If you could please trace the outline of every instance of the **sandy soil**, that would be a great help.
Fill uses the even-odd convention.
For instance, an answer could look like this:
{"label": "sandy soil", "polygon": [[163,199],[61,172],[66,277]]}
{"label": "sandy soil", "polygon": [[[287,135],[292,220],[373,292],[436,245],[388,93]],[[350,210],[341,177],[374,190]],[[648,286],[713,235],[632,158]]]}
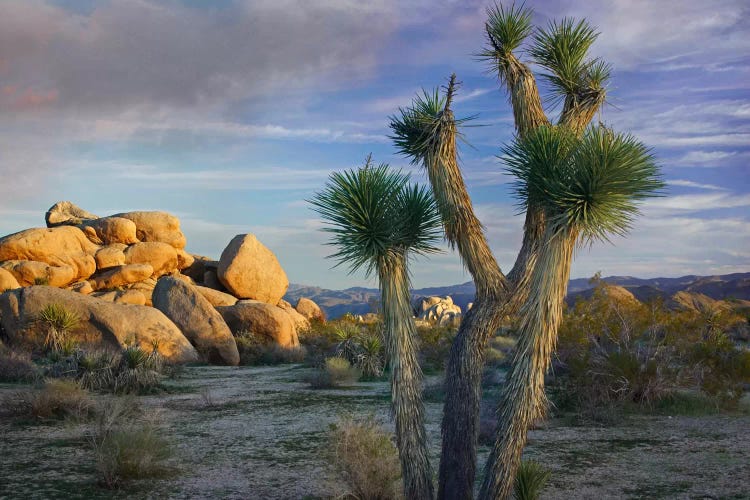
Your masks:
{"label": "sandy soil", "polygon": [[[174,443],[176,475],[160,480],[140,481],[119,492],[104,491],[95,485],[93,455],[87,445],[88,425],[71,423],[25,424],[0,421],[0,498],[323,498],[342,491],[328,473],[321,452],[330,426],[343,413],[363,414],[372,413],[389,422],[388,383],[361,383],[352,388],[332,390],[312,390],[302,381],[309,370],[293,366],[259,368],[189,367],[179,379],[168,382],[174,393],[138,398],[143,406],[156,413],[166,436]],[[666,498],[750,498],[750,415],[721,415],[697,417],[630,417],[613,427],[572,426],[554,419],[543,429],[532,431],[526,453],[553,471],[543,499]],[[441,403],[427,402],[428,430],[436,456],[438,452]],[[0,384],[0,396],[19,387]],[[488,449],[483,448],[479,458],[481,468]]]}

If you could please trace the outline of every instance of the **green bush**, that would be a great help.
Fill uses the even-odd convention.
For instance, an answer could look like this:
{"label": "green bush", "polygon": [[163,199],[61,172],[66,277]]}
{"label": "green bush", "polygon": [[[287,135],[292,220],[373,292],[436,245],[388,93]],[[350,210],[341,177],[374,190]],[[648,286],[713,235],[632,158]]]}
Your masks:
{"label": "green bush", "polygon": [[343,417],[336,424],[331,426],[329,449],[327,455],[329,462],[337,477],[349,489],[342,495],[337,495],[338,498],[346,497],[367,500],[383,500],[400,498],[400,464],[397,450],[390,434],[371,416],[364,419],[355,420],[351,417]]}
{"label": "green bush", "polygon": [[695,364],[696,374],[702,391],[714,399],[720,408],[735,409],[743,394],[745,385],[750,384],[750,351],[737,349],[729,339],[727,335],[720,331],[714,331],[708,338],[694,345],[691,354],[691,359]]}
{"label": "green bush", "polygon": [[419,360],[423,371],[428,373],[437,372],[444,370],[456,332],[456,328],[443,326],[419,326],[417,329],[417,335],[419,339]]}

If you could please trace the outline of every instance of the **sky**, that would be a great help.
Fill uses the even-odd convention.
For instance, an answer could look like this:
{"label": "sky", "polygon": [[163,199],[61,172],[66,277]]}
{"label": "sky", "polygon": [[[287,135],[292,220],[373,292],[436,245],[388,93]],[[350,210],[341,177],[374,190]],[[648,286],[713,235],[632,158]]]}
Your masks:
{"label": "sky", "polygon": [[[520,247],[523,218],[498,155],[514,134],[511,110],[497,79],[474,55],[482,49],[487,2],[468,0],[236,0],[1,0],[0,10],[0,235],[44,225],[44,212],[57,201],[68,200],[100,216],[131,210],[164,210],[179,216],[191,252],[217,258],[234,234],[253,233],[277,255],[291,282],[333,288],[376,285],[375,281],[333,266],[322,225],[306,201],[322,188],[330,172],[361,166],[366,156],[412,173],[414,181],[425,182],[423,173],[398,154],[389,139],[388,118],[421,90],[444,85],[453,71],[462,83],[453,109],[458,116],[478,115],[464,131],[467,142],[461,149],[462,168],[476,209],[502,270],[509,270]],[[750,4],[745,0],[527,0],[537,27],[566,16],[587,18],[601,33],[591,52],[613,64],[607,104],[596,120],[631,133],[653,149],[667,183],[666,196],[645,202],[629,236],[578,250],[571,277],[586,277],[595,274],[647,277],[750,272]],[[411,263],[415,287],[455,284],[470,280],[457,255],[446,249],[443,253]],[[557,109],[549,102],[548,113],[554,121]]]}

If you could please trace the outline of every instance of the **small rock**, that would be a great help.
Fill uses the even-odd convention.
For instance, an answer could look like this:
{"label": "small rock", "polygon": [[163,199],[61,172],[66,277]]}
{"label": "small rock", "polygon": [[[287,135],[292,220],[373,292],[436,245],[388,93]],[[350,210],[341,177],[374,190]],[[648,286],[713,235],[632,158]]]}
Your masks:
{"label": "small rock", "polygon": [[88,212],[68,201],[61,201],[49,208],[45,215],[45,219],[47,227],[55,227],[63,225],[67,225],[76,226],[81,224],[86,221],[98,219],[98,216]]}

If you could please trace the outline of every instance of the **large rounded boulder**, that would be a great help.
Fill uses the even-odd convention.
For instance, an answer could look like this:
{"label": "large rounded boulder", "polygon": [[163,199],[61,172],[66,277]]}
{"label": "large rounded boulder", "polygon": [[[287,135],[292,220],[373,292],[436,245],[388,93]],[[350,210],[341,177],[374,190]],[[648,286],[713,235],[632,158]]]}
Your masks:
{"label": "large rounded boulder", "polygon": [[141,242],[129,246],[123,251],[126,259],[126,264],[147,264],[153,266],[153,277],[158,277],[178,270],[178,257],[177,250],[169,244],[161,242]]}
{"label": "large rounded boulder", "polygon": [[136,226],[134,222],[125,218],[117,217],[106,217],[84,222],[80,227],[91,241],[97,244],[102,244],[106,245],[115,244],[121,244],[130,245],[138,242],[136,235]]}
{"label": "large rounded boulder", "polygon": [[154,268],[149,264],[126,264],[126,265],[110,267],[92,277],[89,281],[92,286],[95,290],[103,290],[115,288],[137,283],[147,279],[154,274]]}
{"label": "large rounded boulder", "polygon": [[296,311],[307,319],[310,320],[325,321],[325,313],[321,309],[315,302],[310,299],[302,297],[298,301],[295,307]]}
{"label": "large rounded boulder", "polygon": [[128,219],[135,223],[136,229],[136,236],[140,241],[147,242],[159,242],[166,243],[177,249],[183,249],[186,245],[186,239],[180,228],[180,223],[178,218],[166,212],[150,211],[136,211],[124,213],[116,214],[112,216]]}
{"label": "large rounded boulder", "polygon": [[217,274],[220,281],[234,296],[243,299],[252,299],[271,304],[277,304],[286,292],[289,283],[286,274],[274,254],[266,247],[252,234],[241,234],[234,237],[222,253],[219,261]]}
{"label": "large rounded boulder", "polygon": [[22,260],[9,260],[0,263],[0,267],[13,274],[21,286],[28,286],[36,284],[45,284],[57,287],[64,287],[75,281],[77,277],[76,269],[68,265],[58,266],[52,266],[42,262]]}
{"label": "large rounded boulder", "polygon": [[243,300],[232,306],[216,307],[235,336],[246,331],[259,335],[283,347],[292,348],[300,345],[294,324],[290,316],[282,309],[274,305],[252,300]]}
{"label": "large rounded boulder", "polygon": [[156,347],[158,351],[170,363],[184,363],[200,361],[198,353],[175,324],[160,311],[150,307],[112,303],[71,291],[47,286],[32,286],[10,291],[0,294],[0,323],[11,342],[19,342],[30,341],[34,335],[38,335],[38,319],[42,310],[50,304],[59,304],[77,315],[81,320],[79,326],[70,332],[75,339],[84,344],[102,348],[112,347],[121,348],[129,344],[134,344],[148,351]]}
{"label": "large rounded boulder", "polygon": [[17,260],[22,260],[42,262],[52,266],[69,266],[74,269],[76,278],[86,278],[95,272],[96,266],[94,255],[99,247],[90,241],[79,228],[70,226],[61,226],[50,228],[32,228],[0,238],[0,261]]}
{"label": "large rounded boulder", "polygon": [[236,343],[232,333],[221,315],[197,289],[184,281],[171,277],[164,277],[159,280],[153,292],[152,298],[153,306],[161,311],[176,324],[203,357],[210,363],[234,366],[239,364],[240,358]]}

